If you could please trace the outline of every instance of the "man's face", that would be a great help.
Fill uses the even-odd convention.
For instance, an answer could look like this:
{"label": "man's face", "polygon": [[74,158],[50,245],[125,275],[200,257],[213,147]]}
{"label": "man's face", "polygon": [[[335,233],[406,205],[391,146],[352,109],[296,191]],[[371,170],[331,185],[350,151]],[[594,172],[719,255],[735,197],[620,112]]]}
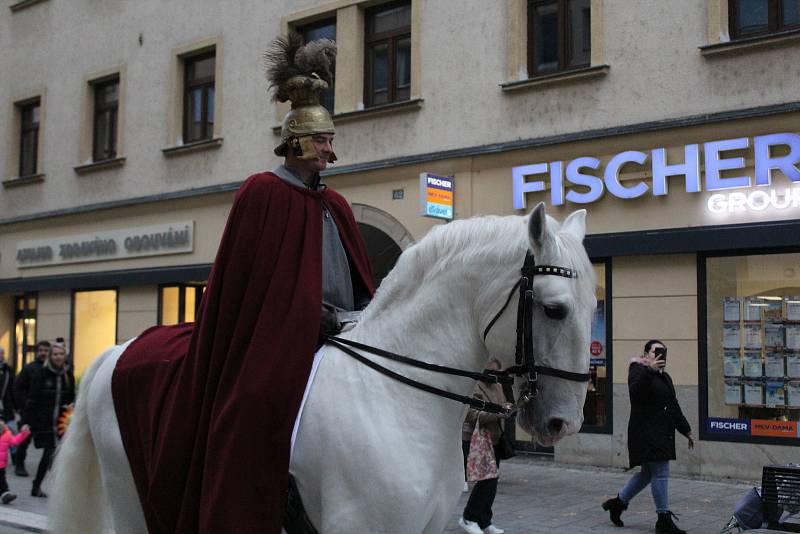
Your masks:
{"label": "man's face", "polygon": [[332,145],[334,136],[331,134],[316,134],[311,137],[313,147],[317,156],[316,159],[310,160],[305,160],[309,167],[309,169],[316,173],[323,171],[327,166],[329,158],[333,151]]}
{"label": "man's face", "polygon": [[42,361],[46,359],[50,352],[49,348],[45,346],[38,346],[37,349],[37,358]]}
{"label": "man's face", "polygon": [[66,360],[66,352],[63,348],[59,347],[52,347],[52,354],[50,358],[52,365],[58,368],[62,367]]}

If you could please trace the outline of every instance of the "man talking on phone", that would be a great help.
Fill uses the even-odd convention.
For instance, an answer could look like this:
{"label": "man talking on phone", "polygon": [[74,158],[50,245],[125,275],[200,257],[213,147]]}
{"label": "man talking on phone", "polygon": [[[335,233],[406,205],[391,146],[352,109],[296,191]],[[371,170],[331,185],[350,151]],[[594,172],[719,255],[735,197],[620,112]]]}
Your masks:
{"label": "man talking on phone", "polygon": [[676,460],[675,443],[675,430],[688,438],[688,448],[692,449],[694,445],[690,426],[679,405],[672,379],[665,369],[667,358],[667,347],[660,340],[649,340],[644,347],[643,355],[632,359],[629,369],[628,382],[631,405],[631,412],[628,427],[628,444],[630,467],[641,466],[641,470],[632,477],[615,497],[604,502],[601,507],[609,512],[611,521],[620,528],[624,525],[621,516],[631,499],[650,484],[658,518],[655,528],[656,534],[686,534],[675,525],[668,498],[669,460]]}

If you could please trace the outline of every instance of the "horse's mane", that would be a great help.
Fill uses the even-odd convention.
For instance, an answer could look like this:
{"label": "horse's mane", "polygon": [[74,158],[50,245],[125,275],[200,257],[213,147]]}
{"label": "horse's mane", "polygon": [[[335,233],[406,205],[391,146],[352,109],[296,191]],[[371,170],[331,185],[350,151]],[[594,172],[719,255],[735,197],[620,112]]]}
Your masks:
{"label": "horse's mane", "polygon": [[[528,247],[527,232],[528,216],[498,216],[490,215],[459,220],[435,227],[419,241],[404,251],[393,268],[383,281],[372,302],[365,312],[365,321],[383,312],[394,303],[406,298],[420,287],[426,279],[432,278],[455,265],[464,265],[466,269],[487,267],[487,259],[491,260],[488,268],[500,270],[510,265],[520,268]],[[573,235],[560,231],[560,223],[548,216],[547,224],[554,230],[563,265],[578,270],[579,298],[590,298],[595,293],[595,279],[594,270],[582,245]]]}

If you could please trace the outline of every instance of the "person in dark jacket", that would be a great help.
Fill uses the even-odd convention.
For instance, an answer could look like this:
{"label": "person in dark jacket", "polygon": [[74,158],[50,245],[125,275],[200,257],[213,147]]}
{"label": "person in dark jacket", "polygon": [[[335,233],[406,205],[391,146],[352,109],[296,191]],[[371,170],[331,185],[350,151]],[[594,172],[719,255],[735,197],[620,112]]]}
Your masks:
{"label": "person in dark jacket", "polygon": [[628,443],[630,467],[641,466],[641,470],[630,479],[615,498],[605,501],[601,507],[609,512],[611,520],[618,527],[624,526],[621,516],[632,498],[650,484],[658,518],[655,529],[656,534],[686,534],[672,520],[674,514],[670,511],[668,496],[669,460],[676,460],[675,435],[676,429],[688,439],[688,448],[692,449],[694,445],[690,426],[679,405],[671,377],[665,370],[666,360],[666,347],[661,341],[651,340],[645,343],[643,357],[633,359],[629,367],[628,384],[631,403],[631,412],[628,427]]}
{"label": "person in dark jacket", "polygon": [[14,404],[13,393],[14,373],[10,366],[5,362],[5,350],[0,346],[0,417],[6,421],[14,422]]}
{"label": "person in dark jacket", "polygon": [[[51,345],[49,341],[43,340],[36,344],[36,359],[32,362],[25,365],[16,378],[13,387],[14,402],[16,407],[20,412],[19,428],[26,424],[25,417],[25,407],[27,398],[30,388],[32,377],[37,374],[49,356],[51,349]],[[13,461],[15,468],[15,474],[21,477],[25,477],[29,476],[25,466],[25,462],[27,454],[27,449],[33,437],[28,437],[17,447],[13,457]]]}
{"label": "person in dark jacket", "polygon": [[26,422],[30,425],[33,434],[34,446],[44,450],[32,486],[31,495],[35,497],[44,497],[48,496],[41,490],[41,484],[48,470],[59,439],[57,429],[58,419],[63,409],[74,402],[75,394],[75,383],[74,378],[66,362],[67,358],[66,349],[63,343],[58,342],[53,344],[50,356],[32,378],[30,390],[26,400],[25,411]]}

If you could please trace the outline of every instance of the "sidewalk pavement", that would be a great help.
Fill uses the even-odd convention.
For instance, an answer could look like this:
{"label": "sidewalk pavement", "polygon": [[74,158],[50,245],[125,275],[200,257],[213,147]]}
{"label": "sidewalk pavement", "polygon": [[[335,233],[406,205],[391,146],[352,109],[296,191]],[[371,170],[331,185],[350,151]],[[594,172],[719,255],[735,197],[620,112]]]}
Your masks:
{"label": "sidewalk pavement", "polygon": [[[532,456],[520,455],[502,464],[498,493],[493,509],[495,524],[509,534],[590,533],[626,534],[653,533],[656,518],[649,487],[637,496],[623,515],[625,529],[615,528],[599,505],[606,499],[614,496],[632,474],[618,469],[555,464],[551,459]],[[726,524],[738,499],[757,482],[687,478],[673,475],[670,480],[669,491],[672,510],[679,516],[678,526],[692,533],[715,534]],[[46,524],[47,499],[30,497],[31,477],[21,478],[14,475],[12,466],[8,478],[11,490],[19,496],[13,503],[0,507],[0,534],[43,532]],[[448,534],[464,534],[457,523],[469,494],[463,493],[451,520],[444,531]],[[27,463],[28,470],[33,476],[41,452],[31,447]],[[47,492],[47,479],[43,488]]]}

